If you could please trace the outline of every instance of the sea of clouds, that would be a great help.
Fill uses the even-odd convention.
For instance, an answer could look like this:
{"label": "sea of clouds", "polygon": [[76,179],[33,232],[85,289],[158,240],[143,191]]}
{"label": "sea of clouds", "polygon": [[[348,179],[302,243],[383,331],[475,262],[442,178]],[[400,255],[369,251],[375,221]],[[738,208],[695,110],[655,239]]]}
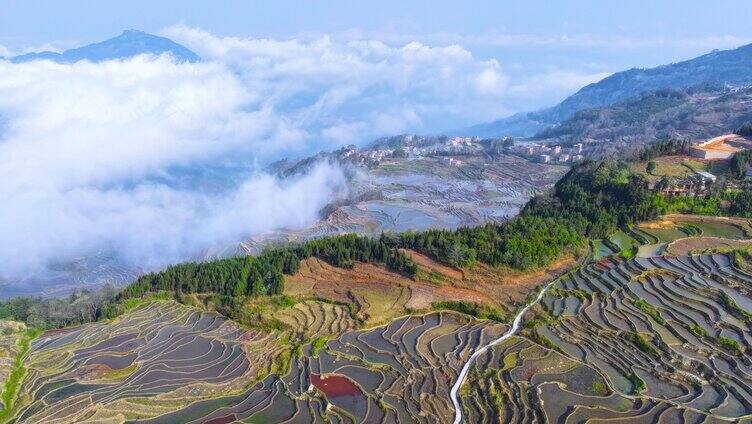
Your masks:
{"label": "sea of clouds", "polygon": [[[510,112],[501,100],[514,89],[497,60],[481,60],[459,45],[429,46],[414,41],[394,46],[379,41],[316,39],[304,41],[223,37],[180,25],[162,30],[162,34],[192,49],[203,58],[199,63],[180,63],[167,56],[144,56],[98,63],[83,62],[64,64],[42,61],[14,64],[0,59],[0,247],[0,278],[10,282],[44,270],[51,262],[103,251],[115,252],[127,264],[148,270],[190,257],[208,247],[283,228],[302,228],[316,221],[319,210],[331,200],[346,195],[345,177],[338,167],[321,163],[305,175],[283,181],[262,172],[261,165],[288,155],[302,155],[351,143],[362,144],[376,137],[405,132],[424,132],[489,120]],[[222,169],[227,165],[244,171],[230,173],[225,185],[201,184],[202,169]],[[198,175],[185,184],[185,174]]]}

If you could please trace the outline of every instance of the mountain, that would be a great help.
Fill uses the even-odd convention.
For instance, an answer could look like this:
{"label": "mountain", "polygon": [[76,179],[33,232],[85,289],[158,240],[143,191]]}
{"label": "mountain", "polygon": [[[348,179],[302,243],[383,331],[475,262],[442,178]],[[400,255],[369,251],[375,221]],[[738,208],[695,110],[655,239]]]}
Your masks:
{"label": "mountain", "polygon": [[142,54],[170,54],[180,62],[196,62],[200,60],[198,55],[185,47],[167,38],[153,35],[137,30],[127,30],[118,36],[104,41],[65,51],[61,53],[46,51],[32,53],[11,57],[10,61],[16,63],[38,60],[50,60],[61,63],[72,63],[84,60],[95,62],[133,57]]}
{"label": "mountain", "polygon": [[745,123],[752,122],[752,87],[730,88],[724,86],[702,85],[686,89],[664,89],[646,92],[611,105],[581,110],[559,124],[551,127],[536,135],[535,139],[543,139],[566,143],[585,142],[598,142],[603,153],[616,153],[634,149],[652,140],[668,138],[679,138],[692,140],[703,139],[734,131]]}
{"label": "mountain", "polygon": [[521,114],[468,128],[464,134],[489,137],[496,136],[508,136],[529,137],[534,135],[544,127],[560,123],[582,110],[612,105],[650,91],[665,89],[682,89],[705,84],[740,86],[752,84],[752,43],[732,50],[716,51],[685,61],[647,69],[632,69],[614,74],[595,83],[586,86],[557,105],[543,110]]}
{"label": "mountain", "polygon": [[535,112],[521,112],[505,118],[490,122],[477,124],[472,126],[458,129],[447,132],[448,135],[458,136],[469,135],[487,138],[504,137],[528,137],[534,135],[550,126],[553,122],[538,120],[544,118],[535,116]]}

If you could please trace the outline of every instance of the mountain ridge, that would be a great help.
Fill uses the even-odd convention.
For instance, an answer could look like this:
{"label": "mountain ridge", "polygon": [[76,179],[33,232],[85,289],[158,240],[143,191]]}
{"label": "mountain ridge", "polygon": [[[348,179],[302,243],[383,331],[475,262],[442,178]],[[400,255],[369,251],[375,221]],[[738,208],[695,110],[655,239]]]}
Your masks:
{"label": "mountain ridge", "polygon": [[48,51],[36,52],[5,58],[14,63],[20,63],[38,60],[49,60],[61,63],[73,63],[84,60],[88,60],[92,62],[127,58],[144,54],[170,54],[180,62],[197,62],[201,59],[197,54],[185,47],[167,38],[153,35],[139,30],[129,29],[123,31],[120,35],[100,42],[85,45],[77,48],[66,50],[61,53]]}
{"label": "mountain ridge", "polygon": [[736,86],[752,84],[752,44],[746,44],[731,50],[715,50],[700,56],[686,60],[650,68],[633,68],[613,74],[597,82],[587,85],[558,104],[554,106],[536,111],[520,113],[491,122],[483,123],[451,132],[487,137],[498,136],[533,137],[547,127],[558,124],[572,117],[575,113],[588,109],[613,105],[647,92],[665,89],[684,89],[703,84],[714,84]]}

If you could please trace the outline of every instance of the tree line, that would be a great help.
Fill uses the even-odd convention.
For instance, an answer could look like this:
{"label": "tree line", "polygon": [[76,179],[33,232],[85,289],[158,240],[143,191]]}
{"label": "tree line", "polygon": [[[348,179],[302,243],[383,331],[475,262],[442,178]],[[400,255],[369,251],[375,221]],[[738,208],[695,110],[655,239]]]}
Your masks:
{"label": "tree line", "polygon": [[664,156],[688,154],[691,146],[690,140],[684,139],[668,138],[666,139],[661,139],[644,147],[638,152],[637,157],[640,161],[648,161],[658,157]]}
{"label": "tree line", "polygon": [[163,290],[178,294],[211,293],[227,297],[275,295],[284,292],[284,275],[292,275],[298,271],[300,261],[316,256],[336,267],[351,268],[355,262],[378,263],[414,279],[419,271],[417,264],[401,250],[412,249],[445,264],[457,267],[468,267],[478,261],[491,266],[525,270],[548,265],[565,253],[571,253],[586,246],[586,236],[605,237],[621,226],[657,217],[660,211],[655,197],[649,189],[645,178],[631,171],[627,163],[608,161],[603,162],[585,162],[576,166],[557,183],[552,193],[537,196],[528,203],[519,216],[502,223],[491,223],[475,227],[444,230],[410,231],[398,234],[382,234],[378,239],[350,234],[326,237],[267,250],[260,255],[174,265],[162,271],[144,275],[121,292],[120,298],[140,297],[147,293]]}
{"label": "tree line", "polygon": [[120,298],[140,297],[146,293],[164,290],[178,294],[211,293],[231,297],[274,295],[282,294],[284,290],[284,275],[292,275],[298,272],[300,261],[313,257],[317,257],[337,267],[344,268],[352,268],[356,262],[383,264],[392,270],[413,278],[419,270],[416,263],[399,250],[396,242],[385,235],[379,238],[371,238],[354,234],[346,234],[316,239],[288,246],[269,249],[257,256],[244,256],[204,262],[192,262],[173,265],[162,271],[147,274],[140,277],[121,292]]}
{"label": "tree line", "polygon": [[[621,226],[658,216],[655,198],[648,188],[645,178],[632,172],[624,162],[602,162],[584,162],[573,167],[555,186],[552,192],[536,196],[525,207],[519,216],[502,223],[491,223],[475,227],[444,230],[411,231],[398,234],[383,234],[377,238],[347,234],[326,237],[269,249],[257,256],[245,256],[202,262],[191,262],[174,265],[160,271],[143,275],[116,295],[108,294],[100,299],[94,296],[87,312],[78,311],[86,302],[78,300],[78,306],[65,313],[76,318],[59,319],[62,306],[52,301],[24,298],[0,303],[0,318],[4,307],[9,308],[4,316],[14,318],[42,328],[65,326],[115,316],[124,309],[118,305],[128,300],[159,292],[167,292],[179,300],[190,294],[208,294],[215,299],[220,311],[231,317],[242,315],[243,298],[283,294],[285,275],[297,274],[302,260],[316,256],[336,267],[351,268],[357,262],[382,264],[389,269],[411,278],[418,277],[419,267],[402,249],[410,249],[420,252],[442,263],[457,267],[468,267],[478,262],[497,267],[525,270],[548,265],[564,254],[578,253],[587,245],[586,236],[603,238]],[[17,303],[37,306],[17,309]]]}
{"label": "tree line", "polygon": [[298,272],[300,261],[313,257],[319,258],[336,267],[352,268],[356,262],[383,264],[389,269],[415,279],[419,270],[417,264],[401,249],[411,249],[425,254],[440,262],[457,267],[467,267],[478,261],[494,266],[504,266],[519,270],[548,265],[566,251],[583,246],[585,242],[582,236],[560,219],[522,216],[504,223],[452,230],[433,230],[395,234],[382,234],[378,239],[350,234],[326,237],[288,246],[269,249],[258,256],[237,257],[205,262],[190,262],[171,266],[164,270],[144,275],[121,291],[120,298],[131,298],[162,290],[177,294],[210,293],[231,297],[278,295],[284,291],[284,276]]}
{"label": "tree line", "polygon": [[638,222],[657,218],[661,213],[660,198],[650,190],[647,178],[631,170],[628,163],[620,161],[587,161],[574,167],[561,179],[555,184],[553,192],[548,195],[535,196],[523,209],[523,215],[528,215],[558,219],[567,223],[573,231],[594,238],[605,238],[618,229]]}
{"label": "tree line", "polygon": [[747,122],[743,124],[734,132],[738,135],[744,137],[748,137],[752,136],[752,122]]}
{"label": "tree line", "polygon": [[115,316],[115,307],[118,296],[118,291],[113,285],[107,285],[97,290],[76,290],[66,298],[17,297],[6,300],[0,301],[0,319],[10,319],[24,322],[31,327],[44,329],[49,328],[59,328],[83,324],[105,318],[109,318]]}
{"label": "tree line", "polygon": [[565,222],[560,219],[524,214],[499,225],[490,223],[481,226],[451,230],[431,230],[420,232],[406,232],[399,235],[399,243],[401,247],[412,249],[428,255],[439,262],[458,267],[467,267],[478,261],[496,267],[501,266],[522,270],[548,265],[564,253],[583,246],[585,242],[584,238]]}
{"label": "tree line", "polygon": [[738,179],[741,179],[745,177],[745,172],[748,166],[752,166],[752,150],[743,150],[734,154],[731,159],[729,165],[729,169],[728,171],[731,177]]}

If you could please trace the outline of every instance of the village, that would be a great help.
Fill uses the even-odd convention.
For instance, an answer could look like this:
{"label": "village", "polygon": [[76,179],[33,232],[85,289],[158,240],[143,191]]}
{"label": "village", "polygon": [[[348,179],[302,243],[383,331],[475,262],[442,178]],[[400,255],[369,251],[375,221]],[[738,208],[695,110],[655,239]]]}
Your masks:
{"label": "village", "polygon": [[552,145],[533,143],[523,143],[525,144],[516,145],[510,148],[510,152],[541,163],[574,163],[583,160],[585,156],[585,145],[582,143],[577,143],[568,148],[561,145]]}
{"label": "village", "polygon": [[451,137],[441,136],[401,135],[377,140],[367,148],[359,149],[354,145],[344,147],[332,153],[338,160],[366,167],[378,166],[384,160],[405,159],[417,159],[427,157],[442,157],[446,164],[452,166],[460,166],[464,164],[463,156],[484,155],[495,156],[505,154],[515,155],[534,162],[549,164],[562,164],[575,163],[587,157],[587,144],[577,143],[570,147],[516,140],[511,138],[490,138],[458,136]]}
{"label": "village", "polygon": [[645,171],[653,177],[653,187],[666,197],[683,196],[702,196],[725,189],[736,189],[752,180],[752,168],[749,164],[745,164],[742,172],[741,179],[726,179],[729,162],[736,153],[752,148],[752,142],[748,139],[735,134],[727,134],[692,144],[689,148],[689,155],[664,157],[657,161],[650,161],[645,164]]}

